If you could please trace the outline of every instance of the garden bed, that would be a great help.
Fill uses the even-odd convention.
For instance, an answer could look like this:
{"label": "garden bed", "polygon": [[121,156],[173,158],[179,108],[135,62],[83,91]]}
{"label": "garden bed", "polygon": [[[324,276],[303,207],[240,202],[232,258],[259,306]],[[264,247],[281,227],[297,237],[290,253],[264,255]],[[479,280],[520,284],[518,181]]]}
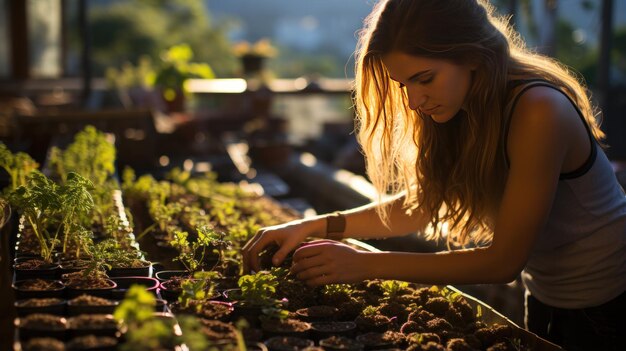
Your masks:
{"label": "garden bed", "polygon": [[[158,180],[148,174],[137,178],[130,169],[122,173],[123,184],[110,190],[111,202],[92,191],[98,187],[86,181],[93,177],[64,174],[58,186],[42,174],[27,177],[21,197],[21,224],[17,244],[18,263],[34,271],[14,273],[15,288],[19,298],[20,317],[16,321],[16,351],[39,345],[74,347],[81,345],[98,345],[103,349],[140,350],[189,348],[193,350],[214,347],[221,350],[262,349],[278,350],[298,345],[327,350],[344,349],[436,349],[559,350],[556,346],[519,327],[486,304],[452,287],[419,285],[397,281],[370,280],[357,284],[333,284],[313,289],[290,276],[287,264],[247,275],[242,269],[241,248],[260,228],[298,218],[299,214],[282,206],[272,198],[249,192],[238,184],[218,182],[215,174],[194,175],[175,168],[164,179]],[[83,201],[97,199],[89,206],[70,205],[61,201],[59,208],[70,212],[45,212],[43,203],[28,208],[32,189],[42,189],[62,199],[83,194]],[[179,270],[153,278],[154,272],[150,267],[152,261],[160,261],[160,267]],[[374,247],[349,238],[346,242],[362,250],[377,251]],[[260,258],[266,261],[272,252],[268,249]],[[73,230],[89,226],[80,236]],[[57,154],[55,163],[58,172],[61,157]],[[126,217],[125,203],[133,216]],[[38,261],[23,263],[34,255]],[[101,138],[91,130],[91,137]]]}

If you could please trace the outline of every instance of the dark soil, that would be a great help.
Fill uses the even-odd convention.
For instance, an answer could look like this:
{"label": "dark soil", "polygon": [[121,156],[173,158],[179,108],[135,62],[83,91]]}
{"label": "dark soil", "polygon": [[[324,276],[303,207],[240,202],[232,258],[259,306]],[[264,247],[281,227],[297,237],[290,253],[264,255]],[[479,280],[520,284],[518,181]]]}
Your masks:
{"label": "dark soil", "polygon": [[201,331],[209,341],[223,341],[225,340],[236,341],[236,330],[233,325],[223,322],[215,320],[200,319],[201,325]]}
{"label": "dark soil", "polygon": [[352,330],[356,329],[356,324],[353,322],[345,321],[341,322],[337,321],[331,321],[329,322],[312,322],[311,325],[314,330],[325,333],[341,333]]}
{"label": "dark soil", "polygon": [[57,290],[63,288],[63,284],[59,281],[52,280],[34,279],[29,279],[27,280],[19,281],[19,285],[15,285],[21,290],[34,291]]}
{"label": "dark soil", "polygon": [[34,338],[29,340],[22,346],[24,351],[64,351],[65,347],[64,343],[56,339],[52,338]]}
{"label": "dark soil", "polygon": [[264,319],[261,324],[263,330],[275,333],[296,333],[305,332],[311,329],[311,324],[306,322],[291,318],[287,318],[285,319]]}
{"label": "dark soil", "polygon": [[98,347],[112,347],[118,344],[116,339],[112,337],[100,336],[102,337],[91,335],[76,337],[70,340],[67,345],[70,350],[89,350],[94,349]]}
{"label": "dark soil", "polygon": [[327,349],[332,349],[353,350],[363,350],[363,345],[355,340],[346,337],[336,336],[332,336],[327,338],[326,338],[319,341],[319,345]]}
{"label": "dark soil", "polygon": [[68,301],[69,304],[79,306],[107,306],[114,305],[117,303],[114,301],[103,298],[98,297],[85,294],[79,296]]}
{"label": "dark soil", "polygon": [[16,304],[19,307],[41,307],[54,305],[62,303],[63,301],[62,299],[54,298],[33,298],[24,300],[21,301],[17,301]]}
{"label": "dark soil", "polygon": [[371,332],[357,336],[356,340],[364,345],[367,349],[381,349],[395,347],[399,347],[405,344],[406,340],[406,335],[402,333],[398,332],[391,331],[387,331],[382,333]]}
{"label": "dark soil", "polygon": [[104,274],[85,274],[81,271],[76,272],[64,274],[62,277],[67,287],[75,289],[104,289],[113,287],[114,283],[108,279],[108,277]]}
{"label": "dark soil", "polygon": [[172,291],[181,291],[181,285],[183,280],[186,280],[190,278],[186,277],[180,277],[176,276],[166,281],[162,284],[165,289]]}
{"label": "dark soil", "polygon": [[69,329],[117,329],[117,322],[110,315],[90,314],[83,314],[78,316],[68,318],[67,322]]}
{"label": "dark soil", "polygon": [[80,270],[86,268],[88,265],[88,261],[81,259],[73,259],[71,260],[67,260],[62,262],[61,264],[61,268],[67,270]]}
{"label": "dark soil", "polygon": [[183,307],[179,302],[172,303],[170,307],[174,313],[186,313],[193,314],[208,319],[225,320],[232,313],[233,309],[231,305],[224,303],[215,302],[203,300],[203,301],[192,300],[187,307]]}
{"label": "dark soil", "polygon": [[278,337],[273,337],[265,341],[266,346],[271,350],[286,351],[296,350],[300,350],[307,347],[313,346],[314,344],[313,340],[302,338],[296,337],[280,336],[276,336]]}
{"label": "dark soil", "polygon": [[360,314],[356,319],[355,317],[355,322],[360,330],[364,332],[381,332],[386,331],[389,327],[392,321],[393,320],[388,317],[378,313],[377,313],[369,315]]}
{"label": "dark soil", "polygon": [[50,263],[40,259],[31,259],[29,260],[23,261],[15,264],[14,268],[16,269],[23,270],[30,270],[43,269],[52,268],[58,265],[51,263]]}
{"label": "dark soil", "polygon": [[26,316],[20,319],[19,327],[22,328],[44,330],[62,330],[66,329],[67,324],[65,318],[53,315],[47,314],[41,314],[37,313]]}
{"label": "dark soil", "polygon": [[314,305],[316,306],[305,307],[296,311],[296,315],[306,320],[314,321],[317,320],[330,320],[338,313],[338,308],[332,306],[324,305]]}

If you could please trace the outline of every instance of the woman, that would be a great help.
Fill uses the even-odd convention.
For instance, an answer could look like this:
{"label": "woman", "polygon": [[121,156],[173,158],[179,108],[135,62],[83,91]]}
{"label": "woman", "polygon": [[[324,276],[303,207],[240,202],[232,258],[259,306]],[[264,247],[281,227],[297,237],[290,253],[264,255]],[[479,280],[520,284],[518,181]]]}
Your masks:
{"label": "woman", "polygon": [[392,196],[359,208],[261,229],[244,249],[244,263],[258,271],[258,253],[271,242],[281,246],[272,261],[279,264],[308,237],[331,239],[350,237],[381,238],[419,232],[432,239],[445,239],[452,250],[434,254],[394,252],[371,253],[358,251],[333,240],[314,241],[298,248],[293,255],[292,272],[311,286],[376,278],[403,280],[431,284],[508,283],[521,274],[527,290],[526,326],[532,331],[570,349],[622,349],[626,306],[626,200],[600,144],[603,137],[585,89],[567,69],[553,60],[530,52],[503,20],[494,16],[492,6],[479,0],[388,0],[377,4],[365,23],[357,49],[355,106],[357,110],[358,137],[366,158],[368,175],[380,193]]}

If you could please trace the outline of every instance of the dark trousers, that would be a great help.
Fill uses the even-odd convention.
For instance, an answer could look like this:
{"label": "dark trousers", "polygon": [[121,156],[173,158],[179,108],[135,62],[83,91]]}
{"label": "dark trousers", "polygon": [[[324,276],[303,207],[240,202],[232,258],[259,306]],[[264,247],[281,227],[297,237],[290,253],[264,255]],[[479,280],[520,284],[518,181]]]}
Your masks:
{"label": "dark trousers", "polygon": [[541,302],[527,292],[526,296],[525,324],[528,330],[547,340],[561,346],[566,350],[626,350],[626,291],[612,300],[599,306],[581,309],[565,309],[552,307]]}

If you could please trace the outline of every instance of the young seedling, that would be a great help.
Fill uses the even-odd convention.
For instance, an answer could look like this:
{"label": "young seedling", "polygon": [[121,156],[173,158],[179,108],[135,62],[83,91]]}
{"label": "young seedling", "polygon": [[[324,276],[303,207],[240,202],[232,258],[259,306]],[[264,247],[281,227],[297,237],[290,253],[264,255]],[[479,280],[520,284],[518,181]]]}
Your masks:
{"label": "young seedling", "polygon": [[406,282],[403,282],[395,280],[386,280],[381,283],[381,287],[385,296],[387,300],[392,300],[396,298],[401,293],[403,289],[405,289],[410,285]]}
{"label": "young seedling", "polygon": [[52,262],[52,257],[55,247],[58,243],[58,238],[51,236],[47,229],[52,226],[59,208],[61,207],[61,199],[57,190],[57,185],[40,172],[36,170],[29,174],[26,181],[26,185],[21,185],[11,193],[9,197],[11,205],[17,208],[31,227],[39,242],[41,257],[47,262]]}
{"label": "young seedling", "polygon": [[173,323],[168,323],[166,319],[156,317],[154,313],[155,298],[151,293],[146,291],[144,287],[139,285],[133,285],[128,291],[125,298],[115,311],[114,316],[127,332],[125,334],[126,340],[121,347],[121,351],[146,351],[164,348],[168,349],[172,349],[181,342],[181,338],[174,333]]}
{"label": "young seedling", "polygon": [[68,173],[66,182],[59,189],[62,218],[62,224],[64,237],[63,242],[63,254],[67,253],[67,248],[68,242],[73,241],[79,244],[80,240],[76,237],[78,233],[82,233],[83,225],[89,223],[89,217],[94,206],[94,202],[90,192],[94,187],[91,181],[74,172]]}
{"label": "young seedling", "polygon": [[[215,279],[220,277],[219,272],[209,271],[200,271],[202,272],[197,272],[193,275],[193,279],[184,279],[181,283],[181,293],[178,299],[181,304],[184,308],[188,307],[192,301],[201,301],[213,297],[216,286]],[[202,304],[197,304],[198,309],[202,308]]]}
{"label": "young seedling", "polygon": [[27,180],[27,176],[33,171],[38,169],[39,164],[27,154],[23,152],[20,152],[13,154],[3,142],[0,142],[0,168],[3,168],[8,174],[11,180],[11,183],[7,190],[10,192],[15,190],[20,186],[25,185]]}
{"label": "young seedling", "polygon": [[181,262],[185,267],[192,274],[201,269],[204,265],[207,254],[211,247],[216,247],[217,252],[221,255],[226,244],[222,239],[223,235],[208,226],[204,226],[196,228],[198,236],[196,241],[190,243],[188,239],[189,235],[186,231],[178,231],[174,232],[174,238],[169,244],[180,252],[174,260]]}

